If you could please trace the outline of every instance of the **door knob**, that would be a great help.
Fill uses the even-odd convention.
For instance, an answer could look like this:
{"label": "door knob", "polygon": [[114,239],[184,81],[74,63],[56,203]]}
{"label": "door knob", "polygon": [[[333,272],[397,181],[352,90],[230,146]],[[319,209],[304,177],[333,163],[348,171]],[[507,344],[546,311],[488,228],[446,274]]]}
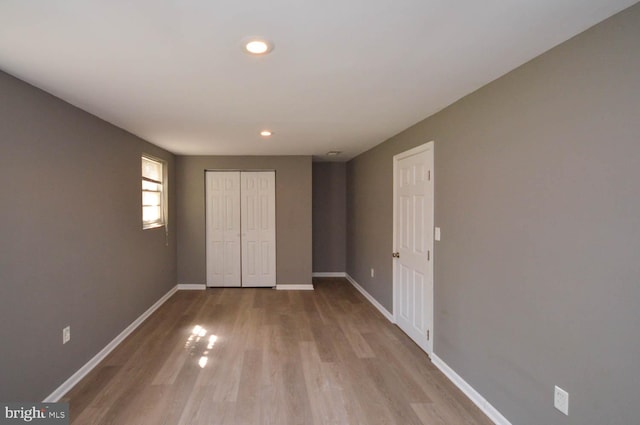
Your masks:
{"label": "door knob", "polygon": [[394,252],[396,253],[392,253],[392,257],[395,258],[400,258],[400,256],[399,252]]}

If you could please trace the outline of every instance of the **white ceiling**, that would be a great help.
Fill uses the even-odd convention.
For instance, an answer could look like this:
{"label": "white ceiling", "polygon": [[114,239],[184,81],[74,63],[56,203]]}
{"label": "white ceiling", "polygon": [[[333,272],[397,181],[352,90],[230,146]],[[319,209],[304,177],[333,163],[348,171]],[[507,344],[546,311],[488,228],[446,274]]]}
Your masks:
{"label": "white ceiling", "polygon": [[[376,145],[556,45],[637,1],[633,0],[333,0],[312,1],[296,0],[0,0],[0,68],[77,106],[177,154],[246,155],[323,155],[332,149],[345,152],[338,159],[348,159]],[[274,42],[274,51],[266,57],[250,57],[241,51],[241,40],[258,34]],[[266,141],[257,134],[263,128],[271,129],[275,135]]]}

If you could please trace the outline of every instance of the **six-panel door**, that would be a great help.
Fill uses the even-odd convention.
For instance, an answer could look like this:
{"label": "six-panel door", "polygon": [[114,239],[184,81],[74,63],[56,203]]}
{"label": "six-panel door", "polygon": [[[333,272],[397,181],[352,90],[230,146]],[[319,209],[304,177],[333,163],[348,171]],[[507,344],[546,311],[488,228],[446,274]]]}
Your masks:
{"label": "six-panel door", "polygon": [[434,198],[432,172],[433,168],[433,143],[431,142],[394,157],[394,267],[394,316],[398,326],[429,354],[432,350],[433,284],[432,253],[433,249],[433,206]]}

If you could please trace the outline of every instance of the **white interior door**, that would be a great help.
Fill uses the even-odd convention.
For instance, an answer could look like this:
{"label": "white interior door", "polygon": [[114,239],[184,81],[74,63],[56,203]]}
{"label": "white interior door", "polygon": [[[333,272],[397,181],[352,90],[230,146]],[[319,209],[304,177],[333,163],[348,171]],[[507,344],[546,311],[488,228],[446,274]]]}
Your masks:
{"label": "white interior door", "polygon": [[240,172],[228,171],[207,171],[206,176],[206,242],[207,286],[216,286],[233,287],[241,286],[241,239],[240,216]]}
{"label": "white interior door", "polygon": [[275,172],[241,172],[241,217],[242,239],[242,286],[267,287],[276,286],[276,279],[275,270],[276,266],[275,211]]}
{"label": "white interior door", "polygon": [[393,157],[394,159],[394,288],[394,317],[397,325],[430,355],[432,351],[433,329],[433,269],[432,264],[434,216],[433,151],[433,141]]}

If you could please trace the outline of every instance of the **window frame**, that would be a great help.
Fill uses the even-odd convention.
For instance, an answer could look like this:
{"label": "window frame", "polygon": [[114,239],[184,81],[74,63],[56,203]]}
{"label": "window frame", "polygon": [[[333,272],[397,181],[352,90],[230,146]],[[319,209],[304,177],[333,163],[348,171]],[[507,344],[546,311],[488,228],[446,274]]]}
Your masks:
{"label": "window frame", "polygon": [[[142,230],[166,227],[167,221],[168,190],[167,185],[168,181],[167,176],[167,162],[160,158],[145,153],[141,153],[141,193],[142,197],[141,202],[142,226]],[[144,210],[145,206],[156,206],[154,205],[145,205],[145,192],[155,193],[159,193],[159,218],[155,219],[152,221],[144,219]],[[156,180],[144,175],[144,165],[145,160],[159,165],[161,170],[161,180]],[[159,186],[159,190],[153,190],[145,189],[145,183],[155,184]]]}

